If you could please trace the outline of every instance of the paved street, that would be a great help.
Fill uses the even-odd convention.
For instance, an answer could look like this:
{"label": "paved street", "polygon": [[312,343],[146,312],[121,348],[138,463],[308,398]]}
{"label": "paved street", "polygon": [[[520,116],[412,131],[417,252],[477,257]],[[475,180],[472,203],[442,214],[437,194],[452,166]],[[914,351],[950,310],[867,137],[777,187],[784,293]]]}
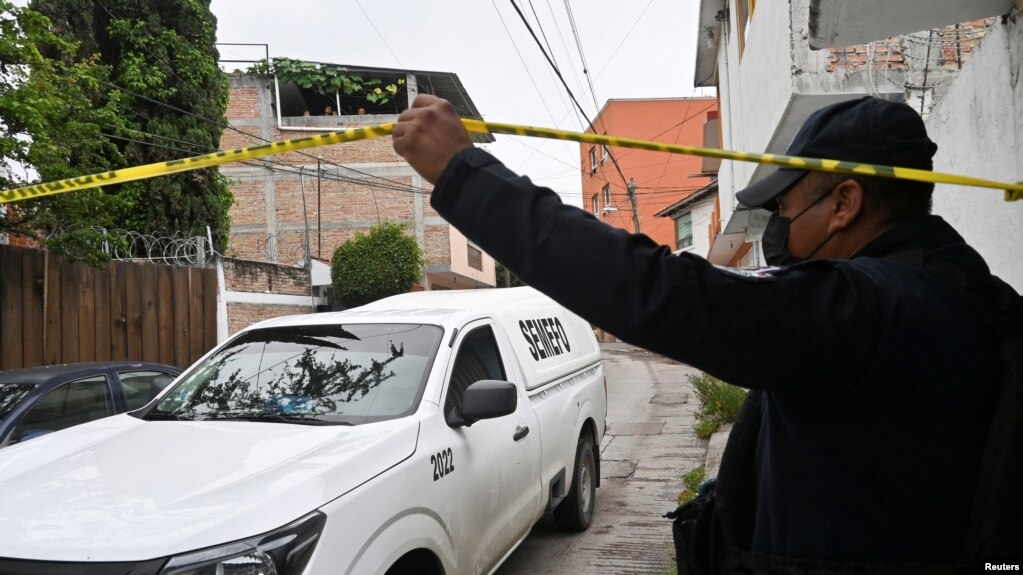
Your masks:
{"label": "paved street", "polygon": [[674,501],[681,488],[680,475],[704,462],[706,448],[692,433],[693,411],[699,406],[689,387],[687,376],[697,370],[623,344],[602,344],[609,395],[608,431],[601,445],[602,483],[597,492],[597,505],[593,526],[584,534],[567,534],[559,531],[551,515],[545,516],[527,539],[498,572],[502,575],[529,574],[608,574],[665,573],[672,557],[670,522],[660,516],[674,507]]}

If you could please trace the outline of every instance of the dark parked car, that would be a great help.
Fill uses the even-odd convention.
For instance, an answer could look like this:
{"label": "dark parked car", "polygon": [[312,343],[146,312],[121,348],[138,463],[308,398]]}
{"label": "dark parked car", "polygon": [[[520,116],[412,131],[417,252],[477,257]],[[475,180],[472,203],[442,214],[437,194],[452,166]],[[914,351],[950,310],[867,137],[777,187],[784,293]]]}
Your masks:
{"label": "dark parked car", "polygon": [[118,361],[69,364],[0,371],[0,448],[18,443],[51,432],[142,407],[162,391],[182,371],[175,367],[157,363]]}

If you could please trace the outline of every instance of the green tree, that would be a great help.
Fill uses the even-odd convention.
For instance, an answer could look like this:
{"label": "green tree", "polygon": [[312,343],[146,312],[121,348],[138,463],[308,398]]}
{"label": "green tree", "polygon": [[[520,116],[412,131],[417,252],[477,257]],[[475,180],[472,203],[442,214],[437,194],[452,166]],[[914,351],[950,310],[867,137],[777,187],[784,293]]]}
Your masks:
{"label": "green tree", "polygon": [[[53,34],[49,20],[37,12],[0,0],[0,164],[0,188],[4,189],[118,168],[124,164],[120,149],[101,135],[105,126],[120,124],[120,94],[111,91],[102,83],[108,79],[108,69],[96,57],[80,58],[76,56],[77,44]],[[7,204],[5,213],[0,214],[0,231],[31,237],[50,250],[98,265],[108,258],[101,249],[102,228],[113,225],[117,200],[97,189]]]}
{"label": "green tree", "polygon": [[358,233],[335,250],[332,260],[332,280],[335,297],[346,307],[359,306],[387,296],[408,292],[422,277],[422,267],[426,264],[416,239],[405,233],[406,225],[386,222],[371,228],[368,234]]}
{"label": "green tree", "polygon": [[[52,19],[54,33],[78,41],[77,60],[84,63],[97,57],[111,69],[109,86],[114,88],[125,112],[123,122],[102,128],[115,137],[116,155],[130,165],[161,162],[216,150],[226,124],[228,77],[217,67],[218,53],[215,47],[216,20],[209,8],[210,0],[33,0],[30,6]],[[233,201],[227,181],[215,167],[109,187],[117,196],[114,218],[121,227],[147,233],[205,235],[206,225],[211,227],[217,249],[225,248],[229,231],[228,211]]]}

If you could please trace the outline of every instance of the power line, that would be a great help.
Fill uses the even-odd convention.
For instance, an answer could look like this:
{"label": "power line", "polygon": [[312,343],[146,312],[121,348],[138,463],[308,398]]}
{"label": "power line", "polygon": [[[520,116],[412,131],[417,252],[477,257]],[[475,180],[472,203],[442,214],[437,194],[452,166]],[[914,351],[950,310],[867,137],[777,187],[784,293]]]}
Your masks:
{"label": "power line", "polygon": [[374,31],[384,44],[397,63],[404,69],[404,66],[393,50],[391,48],[384,36],[379,31],[370,17],[359,1],[360,0],[355,0],[355,3],[367,20]]}
{"label": "power line", "polygon": [[[545,50],[539,39],[533,30],[524,14],[514,0],[510,0],[517,13],[547,61],[551,65],[566,91],[581,113],[586,119],[590,129],[595,129],[593,123],[586,114],[565,80],[559,69]],[[618,163],[613,154],[608,149],[608,154],[615,168],[622,179],[627,188],[628,182]],[[615,201],[612,194],[612,201]],[[592,92],[592,83],[591,85],[591,94]]]}
{"label": "power line", "polygon": [[[541,22],[533,6],[532,0],[529,0],[530,8],[536,21],[536,24],[542,36],[547,47],[547,51],[550,55],[553,66],[555,72],[560,73],[560,68],[557,63],[554,53],[547,38]],[[566,103],[564,95],[561,91],[557,91],[560,100],[562,104],[570,113],[573,108]],[[548,71],[557,82],[557,78],[551,70]],[[564,142],[566,149],[570,148],[569,142]],[[555,125],[560,125],[560,122],[555,122]],[[565,116],[569,114],[567,112]]]}
{"label": "power line", "polygon": [[583,74],[586,78],[589,86],[596,113],[601,109],[598,103],[596,94],[591,77],[590,77],[581,41],[571,8],[569,0],[564,0],[566,11],[568,15],[571,27],[583,67]]}
{"label": "power line", "polygon": [[526,63],[506,23],[503,18],[495,0],[491,0],[492,5],[500,20],[518,57],[541,101],[548,115],[553,123],[554,117],[546,103],[546,101]]}
{"label": "power line", "polygon": [[641,20],[653,2],[653,0],[649,0],[648,2],[640,14],[630,27],[609,58],[597,73],[595,77],[599,78],[604,70],[611,62],[637,25]]}
{"label": "power line", "polygon": [[[557,32],[564,52],[568,61],[569,66],[572,71],[574,79],[578,88],[584,93],[585,89],[579,79],[577,70],[574,61],[568,48],[557,17],[554,12],[549,0],[547,2],[548,11],[554,23]],[[582,122],[582,118],[576,109],[576,115],[580,129],[586,129]]]}
{"label": "power line", "polygon": [[536,21],[537,25],[548,51],[555,66],[555,69],[558,69],[554,55],[554,51],[551,47],[544,30],[541,22],[534,8],[532,0],[528,0],[530,8]]}

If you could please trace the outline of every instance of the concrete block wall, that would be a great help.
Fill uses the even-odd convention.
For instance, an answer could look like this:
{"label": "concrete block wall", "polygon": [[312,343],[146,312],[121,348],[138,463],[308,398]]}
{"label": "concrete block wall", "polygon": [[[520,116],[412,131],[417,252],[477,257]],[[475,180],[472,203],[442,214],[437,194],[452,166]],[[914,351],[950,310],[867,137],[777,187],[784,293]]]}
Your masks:
{"label": "concrete block wall", "polygon": [[309,277],[306,269],[254,261],[237,260],[224,258],[225,287],[229,291],[291,295],[309,295]]}
{"label": "concrete block wall", "polygon": [[264,262],[224,258],[221,263],[223,270],[222,304],[226,310],[227,335],[231,334],[254,323],[272,318],[314,312],[313,301],[310,297],[309,278],[307,269]]}
{"label": "concrete block wall", "polygon": [[[997,19],[966,65],[926,118],[929,135],[939,146],[934,161],[934,170],[1012,182],[1023,181],[1023,80],[1023,57],[1023,13],[1017,12],[1004,19]],[[934,212],[948,220],[985,259],[993,272],[1019,291],[1023,291],[1023,259],[1019,256],[1023,241],[1023,202],[1005,202],[1001,191],[942,184],[935,187]]]}

